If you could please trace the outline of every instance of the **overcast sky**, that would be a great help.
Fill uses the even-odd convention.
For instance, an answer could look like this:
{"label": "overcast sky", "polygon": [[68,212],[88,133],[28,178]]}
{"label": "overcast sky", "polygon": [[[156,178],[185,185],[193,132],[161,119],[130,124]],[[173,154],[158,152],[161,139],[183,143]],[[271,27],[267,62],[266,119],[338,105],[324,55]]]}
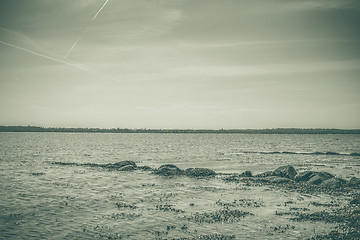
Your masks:
{"label": "overcast sky", "polygon": [[82,0],[0,0],[0,125],[28,125],[69,127],[134,128],[264,128],[290,127],[360,128],[360,1],[356,0],[143,0],[108,0]]}

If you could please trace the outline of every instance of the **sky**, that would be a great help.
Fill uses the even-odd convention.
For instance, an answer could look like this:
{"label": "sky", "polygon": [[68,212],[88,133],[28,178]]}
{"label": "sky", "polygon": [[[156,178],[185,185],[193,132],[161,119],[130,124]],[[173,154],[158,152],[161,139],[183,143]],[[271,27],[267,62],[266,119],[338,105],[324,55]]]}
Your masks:
{"label": "sky", "polygon": [[33,125],[47,127],[156,128],[200,129],[287,128],[360,128],[360,1],[354,0],[88,0],[0,0],[0,125]]}

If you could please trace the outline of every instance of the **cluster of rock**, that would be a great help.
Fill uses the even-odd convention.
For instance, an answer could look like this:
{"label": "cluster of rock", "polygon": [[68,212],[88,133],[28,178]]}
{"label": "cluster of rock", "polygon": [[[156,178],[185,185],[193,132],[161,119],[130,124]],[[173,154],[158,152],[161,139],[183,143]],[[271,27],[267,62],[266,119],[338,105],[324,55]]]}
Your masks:
{"label": "cluster of rock", "polygon": [[[336,188],[345,187],[360,188],[360,178],[353,177],[348,181],[344,179],[336,177],[328,172],[306,171],[298,173],[292,165],[288,165],[286,166],[282,166],[272,171],[268,171],[260,174],[255,175],[254,178],[260,179],[265,182],[278,183],[286,183],[290,182],[301,183],[320,186],[326,188]],[[246,171],[239,175],[239,177],[253,177],[250,171]]]}
{"label": "cluster of rock", "polygon": [[[360,188],[360,178],[352,177],[349,181],[336,177],[328,172],[306,171],[298,173],[293,166],[289,165],[282,166],[272,171],[268,171],[254,176],[251,171],[246,171],[236,176],[242,178],[247,178],[256,179],[265,182],[282,184],[280,183],[300,183],[334,189],[337,188],[347,187],[354,188]],[[151,171],[155,174],[169,177],[170,176],[178,176],[182,175],[192,177],[209,177],[217,175],[216,171],[206,168],[189,168],[185,170],[180,169],[175,165],[169,164],[161,165],[158,169],[153,169],[148,166],[137,166],[134,161],[121,161],[116,163],[103,164],[85,163],[84,164],[76,163],[53,162],[53,164],[82,166],[99,167],[106,168],[110,170],[123,171],[142,170]]]}
{"label": "cluster of rock", "polygon": [[185,170],[182,170],[176,166],[171,164],[165,164],[167,165],[163,165],[153,171],[156,174],[165,176],[184,175],[191,177],[205,177],[214,176],[216,175],[215,171],[212,170],[207,168],[189,168],[184,171]]}
{"label": "cluster of rock", "polygon": [[124,171],[142,170],[147,171],[151,171],[155,174],[165,176],[170,176],[183,175],[191,177],[206,177],[215,176],[216,172],[210,169],[206,168],[190,168],[183,170],[174,165],[170,164],[161,165],[158,169],[154,169],[148,166],[137,166],[134,161],[120,161],[120,162],[104,164],[84,163],[57,162],[52,162],[52,164],[62,165],[69,166],[77,166],[98,167],[105,168],[109,170]]}

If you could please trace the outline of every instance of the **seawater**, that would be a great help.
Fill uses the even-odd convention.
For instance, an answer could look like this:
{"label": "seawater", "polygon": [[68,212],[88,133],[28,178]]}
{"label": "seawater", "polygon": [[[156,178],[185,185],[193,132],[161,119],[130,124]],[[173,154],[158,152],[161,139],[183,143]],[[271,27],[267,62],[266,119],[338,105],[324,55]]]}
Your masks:
{"label": "seawater", "polygon": [[[134,161],[140,166],[145,165],[156,168],[163,164],[174,164],[183,169],[194,167],[204,167],[225,173],[240,173],[248,169],[255,174],[274,169],[279,166],[291,164],[299,171],[305,170],[326,171],[346,179],[360,176],[360,135],[310,135],[214,134],[150,134],[54,133],[0,133],[0,239],[174,239],[178,238],[195,239],[204,236],[220,236],[239,239],[303,239],[322,232],[327,233],[333,227],[329,224],[305,222],[296,224],[286,217],[274,217],[274,212],[285,208],[285,202],[296,202],[300,206],[307,206],[312,201],[331,201],[332,197],[324,195],[304,196],[299,193],[291,193],[265,187],[253,187],[242,184],[228,184],[217,178],[205,179],[194,179],[182,176],[171,178],[159,176],[143,171],[121,172],[81,166],[63,166],[50,164],[54,162],[93,163],[101,164],[129,160]],[[224,208],[221,203],[234,203],[234,208],[253,213],[238,221],[206,223],[193,221],[196,214],[210,213]],[[295,226],[280,233],[275,231],[280,226]],[[339,198],[339,202],[347,200]],[[245,202],[250,204],[235,204]]]}

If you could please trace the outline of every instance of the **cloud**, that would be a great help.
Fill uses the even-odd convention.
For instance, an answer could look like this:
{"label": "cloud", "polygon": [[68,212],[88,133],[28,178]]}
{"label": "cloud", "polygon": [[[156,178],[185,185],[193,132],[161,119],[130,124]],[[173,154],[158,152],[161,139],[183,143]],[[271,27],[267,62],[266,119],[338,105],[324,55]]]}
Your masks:
{"label": "cloud", "polygon": [[301,11],[304,10],[320,10],[341,9],[360,9],[360,5],[359,1],[349,0],[302,0],[300,1],[287,1],[281,5],[280,9],[291,10]]}
{"label": "cloud", "polygon": [[166,7],[157,4],[149,5],[139,5],[130,3],[130,4],[124,6],[111,2],[108,4],[112,4],[112,7],[106,8],[102,14],[101,18],[97,19],[96,23],[89,27],[88,34],[89,40],[92,40],[90,38],[106,40],[132,40],[145,39],[149,37],[159,36],[166,33],[175,27],[182,20],[183,16],[182,10],[180,8],[172,7]]}
{"label": "cloud", "polygon": [[25,35],[18,32],[13,31],[0,27],[0,31],[4,32],[6,35],[1,35],[0,42],[1,44],[20,50],[31,54],[39,57],[47,59],[53,62],[57,62],[63,64],[85,71],[88,71],[87,67],[81,64],[66,60],[60,57],[56,56],[48,51],[47,51],[42,48],[31,39]]}
{"label": "cloud", "polygon": [[196,50],[201,49],[205,49],[228,48],[232,48],[246,46],[271,46],[275,45],[279,46],[286,45],[298,45],[302,44],[325,43],[354,43],[359,42],[355,40],[339,39],[291,39],[289,40],[265,40],[249,41],[227,42],[223,42],[219,41],[215,42],[209,42],[201,41],[203,42],[193,41],[178,41],[176,45],[178,47],[186,49],[192,49]]}
{"label": "cloud", "polygon": [[358,69],[360,64],[360,60],[351,60],[347,61],[338,61],[316,62],[303,63],[289,64],[269,64],[247,65],[225,66],[213,65],[215,66],[208,66],[186,67],[176,68],[169,70],[171,74],[174,74],[184,76],[206,76],[210,77],[241,76],[266,75],[275,74],[309,73],[316,72],[321,72],[325,71],[329,72],[334,71],[351,70]]}

